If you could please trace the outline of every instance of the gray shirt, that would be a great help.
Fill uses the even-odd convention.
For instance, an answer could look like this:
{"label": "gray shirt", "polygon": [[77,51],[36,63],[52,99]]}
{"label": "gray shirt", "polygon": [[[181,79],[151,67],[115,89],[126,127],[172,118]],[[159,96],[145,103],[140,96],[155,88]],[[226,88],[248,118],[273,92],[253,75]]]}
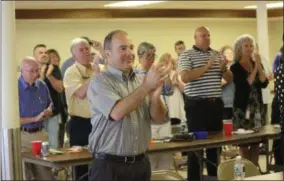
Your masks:
{"label": "gray shirt", "polygon": [[91,80],[87,94],[92,114],[91,122],[92,124],[92,131],[89,137],[89,152],[104,153],[123,156],[131,156],[146,152],[148,150],[151,138],[151,127],[150,104],[150,98],[146,97],[139,107],[121,120],[115,121],[110,119],[110,113],[116,102],[130,94],[141,85],[141,78],[139,77],[133,72],[128,76],[123,75],[121,71],[109,66],[108,66],[107,70],[102,74]]}
{"label": "gray shirt", "polygon": [[75,62],[71,56],[69,59],[65,60],[63,64],[62,63],[61,72],[62,77],[64,77],[64,75],[67,69],[75,63]]}

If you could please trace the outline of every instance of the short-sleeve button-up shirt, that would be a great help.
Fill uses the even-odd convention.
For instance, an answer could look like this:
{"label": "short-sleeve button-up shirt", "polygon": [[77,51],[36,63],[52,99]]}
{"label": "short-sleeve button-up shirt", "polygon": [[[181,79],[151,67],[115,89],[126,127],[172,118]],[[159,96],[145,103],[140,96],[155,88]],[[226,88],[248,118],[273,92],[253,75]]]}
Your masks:
{"label": "short-sleeve button-up shirt", "polygon": [[[40,80],[36,80],[34,84],[31,86],[27,83],[24,80],[22,76],[20,76],[18,80],[19,98],[19,107],[20,117],[34,117],[38,115],[43,111],[49,107],[52,102],[49,91],[47,86],[44,82]],[[37,122],[33,123],[23,124],[22,127],[27,128],[37,128],[41,126],[42,126],[42,122]]]}
{"label": "short-sleeve button-up shirt", "polygon": [[69,115],[73,116],[77,116],[85,118],[90,118],[91,116],[90,108],[89,107],[87,98],[81,99],[75,96],[75,92],[92,77],[93,73],[93,69],[92,66],[88,67],[86,67],[77,62],[75,62],[72,66],[68,68],[65,74],[63,81],[64,86],[65,90],[66,99],[68,107],[68,111]]}
{"label": "short-sleeve button-up shirt", "polygon": [[128,156],[135,155],[146,152],[148,150],[151,137],[151,128],[150,103],[148,95],[144,100],[139,107],[121,120],[115,121],[110,119],[110,113],[116,102],[131,94],[136,89],[141,85],[141,79],[133,71],[127,76],[120,71],[110,66],[108,66],[107,70],[96,78],[91,80],[88,92],[88,98],[92,114],[92,131],[89,137],[89,151],[97,153],[105,153],[123,156]]}

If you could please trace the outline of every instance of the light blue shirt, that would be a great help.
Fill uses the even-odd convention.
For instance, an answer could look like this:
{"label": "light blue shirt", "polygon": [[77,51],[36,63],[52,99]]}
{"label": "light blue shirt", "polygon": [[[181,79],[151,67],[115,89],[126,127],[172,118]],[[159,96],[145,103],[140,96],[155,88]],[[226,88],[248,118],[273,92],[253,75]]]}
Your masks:
{"label": "light blue shirt", "polygon": [[75,63],[74,59],[71,57],[69,59],[65,60],[63,64],[62,63],[61,72],[63,78],[64,76],[64,75],[67,69]]}

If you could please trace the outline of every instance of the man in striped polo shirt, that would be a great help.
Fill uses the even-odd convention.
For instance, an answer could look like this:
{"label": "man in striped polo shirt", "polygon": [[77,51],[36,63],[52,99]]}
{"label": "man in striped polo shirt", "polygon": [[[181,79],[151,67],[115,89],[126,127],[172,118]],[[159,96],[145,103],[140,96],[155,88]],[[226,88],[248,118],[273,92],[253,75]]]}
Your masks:
{"label": "man in striped polo shirt", "polygon": [[[179,70],[182,80],[186,83],[184,92],[185,96],[185,109],[189,132],[198,131],[222,131],[222,117],[223,103],[221,97],[221,78],[223,77],[229,84],[232,80],[232,73],[226,68],[227,60],[218,53],[210,48],[210,33],[208,28],[204,27],[200,27],[196,29],[194,34],[195,44],[192,49],[184,51],[179,58],[179,65],[178,63]],[[188,180],[199,180],[202,178],[200,174],[200,167],[198,158],[194,152],[188,152]],[[206,149],[207,159],[217,165],[219,160],[218,155],[219,148]],[[207,171],[209,176],[217,176],[217,167],[207,162]],[[197,154],[202,154],[201,152]]]}

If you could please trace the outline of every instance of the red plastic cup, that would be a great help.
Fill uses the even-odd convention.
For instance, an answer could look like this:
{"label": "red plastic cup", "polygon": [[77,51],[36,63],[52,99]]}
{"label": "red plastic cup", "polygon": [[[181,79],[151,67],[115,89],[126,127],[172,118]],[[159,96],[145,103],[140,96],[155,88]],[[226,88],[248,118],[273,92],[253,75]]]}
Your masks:
{"label": "red plastic cup", "polygon": [[225,123],[223,124],[225,136],[231,136],[232,135],[233,125],[231,121],[225,121],[227,122],[223,122]]}
{"label": "red plastic cup", "polygon": [[41,152],[41,149],[42,141],[34,141],[30,142],[32,143],[32,152],[34,156],[39,156]]}

